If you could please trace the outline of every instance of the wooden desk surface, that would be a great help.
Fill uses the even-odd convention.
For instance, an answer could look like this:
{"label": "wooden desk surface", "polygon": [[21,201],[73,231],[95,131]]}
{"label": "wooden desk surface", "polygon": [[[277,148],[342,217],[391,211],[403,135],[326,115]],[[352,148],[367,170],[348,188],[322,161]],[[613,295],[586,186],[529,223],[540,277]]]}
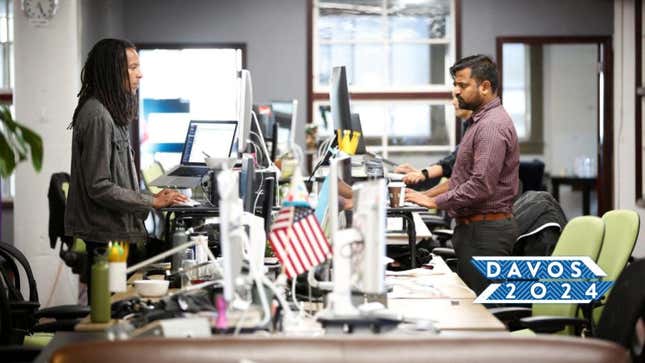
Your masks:
{"label": "wooden desk surface", "polygon": [[482,305],[473,303],[476,296],[474,292],[466,286],[457,274],[453,273],[440,257],[434,256],[432,262],[433,269],[422,268],[396,273],[388,272],[387,281],[393,285],[393,290],[388,296],[388,308],[395,312],[402,314],[406,319],[415,320],[432,320],[441,331],[505,331],[505,326]]}

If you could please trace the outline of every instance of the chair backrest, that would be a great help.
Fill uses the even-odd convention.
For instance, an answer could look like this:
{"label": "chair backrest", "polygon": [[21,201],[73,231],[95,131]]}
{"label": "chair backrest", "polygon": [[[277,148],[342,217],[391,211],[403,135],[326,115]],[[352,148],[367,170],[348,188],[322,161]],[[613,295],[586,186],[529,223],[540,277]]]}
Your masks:
{"label": "chair backrest", "polygon": [[141,176],[145,186],[147,190],[154,194],[158,193],[162,189],[157,187],[151,186],[150,183],[157,178],[165,174],[164,169],[160,162],[156,161],[147,167],[141,170]]}
{"label": "chair backrest", "polygon": [[603,312],[600,318],[596,332],[597,337],[611,341],[621,345],[634,353],[640,351],[640,360],[634,358],[634,362],[638,362],[645,361],[645,347],[641,340],[640,347],[634,347],[633,345],[635,338],[636,324],[639,319],[645,322],[645,285],[642,280],[645,275],[645,259],[639,259],[628,265],[616,280]]}
{"label": "chair backrest", "polygon": [[431,336],[422,338],[411,336],[398,337],[376,336],[369,337],[351,336],[332,336],[305,338],[295,337],[222,337],[215,339],[174,339],[170,338],[138,339],[115,342],[92,342],[69,345],[54,352],[50,361],[54,363],[88,362],[101,363],[192,362],[227,363],[248,361],[268,363],[317,362],[338,363],[342,362],[369,363],[404,361],[408,363],[447,363],[460,362],[501,363],[521,361],[525,363],[550,362],[582,363],[627,362],[629,358],[627,352],[616,344],[602,340],[546,336],[528,337],[463,335],[459,336]]}
{"label": "chair backrest", "polygon": [[[604,232],[604,224],[601,218],[594,216],[581,216],[573,219],[567,223],[560,236],[551,256],[587,256],[595,261],[599,254],[603,240]],[[534,304],[532,308],[533,316],[555,316],[576,317],[577,304]]]}
{"label": "chair backrest", "polygon": [[[639,233],[639,226],[640,222],[638,213],[632,210],[614,210],[605,213],[602,218],[605,225],[605,232],[601,249],[597,261],[597,265],[608,275],[602,280],[611,281],[615,281],[624,269],[633,250]],[[594,309],[594,321],[598,322],[604,306]],[[609,296],[611,290],[605,295]]]}

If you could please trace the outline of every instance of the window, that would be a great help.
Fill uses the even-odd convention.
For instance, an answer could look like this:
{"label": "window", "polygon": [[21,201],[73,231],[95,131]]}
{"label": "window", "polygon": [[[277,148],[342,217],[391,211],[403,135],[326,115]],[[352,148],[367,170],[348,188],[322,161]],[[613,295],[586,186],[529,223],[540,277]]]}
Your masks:
{"label": "window", "polygon": [[154,161],[160,162],[166,170],[179,164],[189,120],[237,120],[236,112],[238,81],[237,75],[243,66],[243,53],[244,45],[222,45],[198,47],[178,47],[170,49],[162,46],[144,46],[139,49],[141,68],[144,75],[139,91],[140,107],[139,137],[140,165],[144,168]]}
{"label": "window", "polygon": [[[14,38],[13,29],[13,24],[14,20],[13,15],[13,0],[0,0],[0,105],[11,106],[13,101],[14,70],[13,68],[14,60],[13,56],[14,52],[13,42]],[[2,201],[8,201],[12,200],[15,192],[14,179],[13,174],[11,177],[1,180],[0,184]]]}
{"label": "window", "polygon": [[328,105],[328,93],[332,67],[342,65],[346,67],[352,102],[352,112],[359,113],[368,149],[385,153],[396,151],[428,152],[452,150],[455,143],[454,113],[450,104],[452,84],[449,69],[456,59],[456,47],[455,17],[458,0],[312,0],[312,44],[311,85],[313,120],[318,124],[322,134],[332,134],[333,122],[320,111]]}

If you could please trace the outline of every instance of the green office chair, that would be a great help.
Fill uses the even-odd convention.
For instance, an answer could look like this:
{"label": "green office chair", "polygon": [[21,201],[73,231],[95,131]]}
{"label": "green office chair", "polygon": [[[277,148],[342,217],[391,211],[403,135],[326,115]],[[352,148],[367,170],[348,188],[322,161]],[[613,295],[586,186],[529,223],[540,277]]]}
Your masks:
{"label": "green office chair", "polygon": [[[597,261],[597,265],[608,275],[602,280],[607,281],[616,281],[624,269],[633,251],[639,232],[640,222],[638,213],[632,210],[614,210],[605,213],[602,217],[605,227],[605,233],[602,246]],[[597,325],[603,310],[603,305],[593,308],[593,322]],[[610,296],[611,288],[605,296]]]}
{"label": "green office chair", "polygon": [[[605,227],[605,232],[601,249],[598,256],[597,264],[606,274],[603,281],[617,281],[622,272],[625,268],[635,245],[639,231],[639,215],[635,211],[629,210],[614,210],[606,213],[602,217]],[[612,291],[611,288],[600,302],[579,305],[583,314],[577,314],[585,323],[576,322],[574,323],[567,320],[562,322],[558,319],[544,317],[541,324],[548,324],[554,326],[554,324],[565,324],[578,328],[583,327],[594,335],[604,308],[604,303],[610,295]]]}
{"label": "green office chair", "polygon": [[164,169],[160,162],[156,161],[145,168],[141,170],[141,178],[143,181],[146,188],[151,194],[155,194],[162,190],[161,188],[149,185],[151,182],[157,178],[165,174]]}
{"label": "green office chair", "polygon": [[[603,241],[605,227],[602,219],[594,216],[582,216],[573,219],[566,225],[554,249],[552,256],[587,256],[595,261],[598,257]],[[533,304],[531,308],[513,307],[494,308],[489,311],[508,326],[510,330],[519,330],[523,328],[527,328],[534,332],[543,333],[554,333],[560,331],[546,323],[542,317],[576,317],[578,304]],[[515,334],[532,334],[527,331],[521,331]],[[572,333],[572,329],[566,333]]]}

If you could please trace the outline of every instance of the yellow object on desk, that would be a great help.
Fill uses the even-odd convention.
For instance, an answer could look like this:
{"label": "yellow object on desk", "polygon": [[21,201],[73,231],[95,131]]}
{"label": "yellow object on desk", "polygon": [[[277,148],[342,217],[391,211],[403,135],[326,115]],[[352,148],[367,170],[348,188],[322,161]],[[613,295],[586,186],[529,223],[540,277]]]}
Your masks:
{"label": "yellow object on desk", "polygon": [[114,242],[110,241],[108,244],[108,262],[126,262],[128,254],[129,248],[129,243],[124,241]]}
{"label": "yellow object on desk", "polygon": [[355,155],[357,149],[361,134],[359,131],[350,130],[346,130],[336,129],[336,136],[339,150],[340,150],[350,155]]}
{"label": "yellow object on desk", "polygon": [[126,263],[130,244],[124,241],[119,242],[109,242],[108,247],[109,282],[109,290],[112,292],[123,292],[127,290],[126,281]]}

